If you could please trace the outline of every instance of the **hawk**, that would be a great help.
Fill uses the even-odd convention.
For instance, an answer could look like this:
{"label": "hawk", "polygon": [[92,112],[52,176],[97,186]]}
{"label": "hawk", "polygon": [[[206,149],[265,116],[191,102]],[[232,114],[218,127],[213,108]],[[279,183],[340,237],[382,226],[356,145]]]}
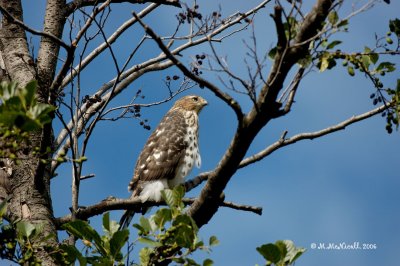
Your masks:
{"label": "hawk", "polygon": [[[190,95],[177,100],[173,106],[163,118],[155,130],[151,134],[146,143],[137,160],[132,180],[129,184],[128,190],[133,192],[130,198],[139,197],[143,203],[149,200],[157,201],[161,201],[161,191],[165,189],[172,188],[183,183],[185,178],[191,171],[195,164],[199,168],[201,164],[201,160],[198,142],[198,128],[199,130],[198,116],[203,107],[207,105],[207,101],[200,96]],[[126,228],[129,224],[136,210],[127,210],[121,218],[120,222],[121,228]]]}

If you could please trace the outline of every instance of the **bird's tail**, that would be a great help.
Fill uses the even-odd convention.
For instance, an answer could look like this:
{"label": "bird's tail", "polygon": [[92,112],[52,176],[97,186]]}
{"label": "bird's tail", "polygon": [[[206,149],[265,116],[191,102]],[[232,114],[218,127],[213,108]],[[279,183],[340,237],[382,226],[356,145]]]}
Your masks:
{"label": "bird's tail", "polygon": [[145,214],[149,208],[147,207],[139,207],[138,209],[126,210],[122,216],[119,223],[120,227],[120,230],[127,229],[132,220],[136,212],[137,213]]}
{"label": "bird's tail", "polygon": [[122,230],[128,228],[129,225],[133,218],[136,211],[134,210],[126,210],[122,216],[119,223],[120,225],[120,230]]}

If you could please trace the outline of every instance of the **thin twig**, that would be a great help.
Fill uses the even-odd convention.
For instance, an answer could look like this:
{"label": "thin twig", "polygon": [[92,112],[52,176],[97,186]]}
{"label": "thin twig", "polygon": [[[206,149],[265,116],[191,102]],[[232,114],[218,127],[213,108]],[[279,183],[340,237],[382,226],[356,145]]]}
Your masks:
{"label": "thin twig", "polygon": [[184,75],[196,82],[200,85],[204,86],[208,88],[219,98],[229,105],[233,109],[237,116],[239,122],[242,121],[243,114],[240,106],[237,101],[234,100],[231,96],[226,93],[222,91],[212,83],[196,75],[183,65],[183,63],[178,60],[165,45],[157,34],[138,17],[136,13],[133,13],[133,15],[143,27],[147,34],[149,34],[158,45],[165,54],[174,64],[177,67],[182,71]]}
{"label": "thin twig", "polygon": [[[85,105],[81,106],[80,115],[76,114],[79,122],[77,125],[77,132],[81,135],[86,125],[87,121],[97,113],[102,107],[105,99],[112,98],[116,96],[135,80],[150,71],[157,71],[165,69],[173,65],[171,61],[164,59],[168,58],[163,54],[160,55],[145,62],[135,65],[121,74],[120,78],[121,82],[115,90],[112,96],[109,91],[115,83],[115,78],[104,84],[94,95],[101,97],[102,101],[91,106]],[[183,51],[206,42],[225,31],[231,27],[238,24],[247,17],[252,16],[267,5],[272,0],[264,0],[264,1],[239,16],[233,17],[226,21],[213,31],[198,39],[185,43],[170,52],[175,55],[179,54]],[[54,158],[52,166],[53,173],[59,164],[56,160],[60,154],[67,152],[70,147],[70,144],[67,138],[68,130],[63,129],[58,135],[54,143],[55,146],[58,151]],[[67,127],[71,130],[73,125],[70,120]]]}
{"label": "thin twig", "polygon": [[344,130],[348,126],[357,122],[364,120],[382,112],[389,108],[393,103],[393,102],[386,105],[383,105],[374,109],[359,115],[354,116],[335,125],[325,128],[321,130],[307,133],[302,133],[298,134],[286,139],[285,137],[287,132],[285,131],[284,135],[280,139],[263,150],[247,158],[243,159],[239,165],[239,168],[242,168],[246,166],[261,160],[275,151],[281,148],[302,140],[310,140],[324,136],[335,132],[340,130]]}

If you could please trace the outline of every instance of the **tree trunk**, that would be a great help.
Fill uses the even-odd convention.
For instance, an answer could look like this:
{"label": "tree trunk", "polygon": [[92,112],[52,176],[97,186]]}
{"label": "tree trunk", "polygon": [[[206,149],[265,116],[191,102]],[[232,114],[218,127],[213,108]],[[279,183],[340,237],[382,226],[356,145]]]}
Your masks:
{"label": "tree trunk", "polygon": [[[30,144],[23,149],[18,156],[21,160],[19,164],[13,163],[11,175],[7,176],[9,187],[8,191],[10,198],[8,207],[10,223],[20,220],[36,224],[43,224],[44,229],[39,238],[34,240],[32,244],[35,246],[37,258],[42,261],[42,265],[55,265],[49,254],[45,251],[45,246],[55,246],[58,242],[50,195],[50,184],[49,163],[41,163],[43,159],[51,158],[51,154],[45,154],[47,147],[51,147],[52,135],[52,126],[48,123],[43,130],[31,133]],[[38,101],[47,103],[49,83],[53,79],[58,51],[57,47],[42,39],[40,57],[40,68],[36,65],[30,54],[25,31],[3,15],[0,31],[0,51],[6,72],[11,80],[18,82],[21,87],[34,79],[38,79]],[[23,12],[20,0],[0,0],[0,4],[16,19],[23,21]],[[49,26],[49,20],[46,13],[45,31],[58,36],[62,34],[59,23]],[[58,1],[48,1],[48,7],[55,9],[54,3]],[[40,153],[32,153],[38,146]],[[56,26],[56,32],[51,32],[52,26]],[[44,241],[43,238],[50,235],[51,237]],[[45,54],[52,49],[52,54]]]}

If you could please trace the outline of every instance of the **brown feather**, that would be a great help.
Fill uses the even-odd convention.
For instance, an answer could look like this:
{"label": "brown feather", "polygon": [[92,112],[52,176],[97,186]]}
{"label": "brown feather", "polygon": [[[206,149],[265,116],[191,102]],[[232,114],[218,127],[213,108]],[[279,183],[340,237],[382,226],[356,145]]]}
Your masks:
{"label": "brown feather", "polygon": [[[185,119],[182,113],[178,110],[171,110],[162,120],[159,125],[149,138],[136,164],[134,176],[129,188],[132,190],[142,182],[157,180],[163,178],[171,179],[175,177],[177,166],[184,156],[184,154],[187,144],[183,140],[186,133],[186,128]],[[156,154],[161,154],[157,160],[154,156]]]}

